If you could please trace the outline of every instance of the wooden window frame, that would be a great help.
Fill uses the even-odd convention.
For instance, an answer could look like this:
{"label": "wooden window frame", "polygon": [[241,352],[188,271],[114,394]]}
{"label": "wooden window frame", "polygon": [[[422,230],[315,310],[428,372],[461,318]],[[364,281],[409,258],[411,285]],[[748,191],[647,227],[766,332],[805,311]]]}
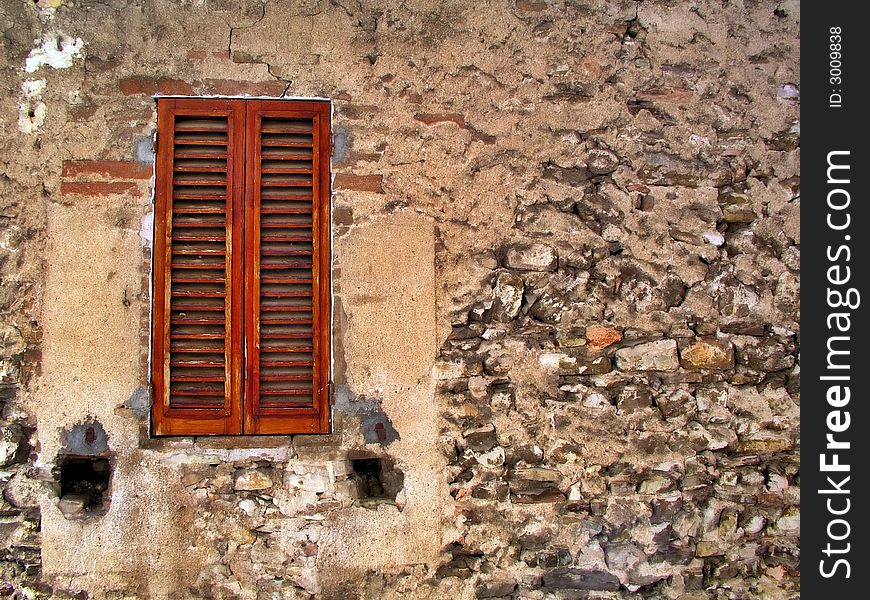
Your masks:
{"label": "wooden window frame", "polygon": [[[157,99],[158,119],[152,283],[151,381],[152,391],[151,430],[152,436],[269,435],[329,433],[331,425],[331,245],[330,208],[331,102],[319,100],[272,100],[268,99],[164,97]],[[170,334],[172,319],[172,278],[173,210],[178,154],[175,136],[176,117],[226,119],[226,188],[226,203],[221,228],[225,233],[223,289],[223,352],[223,361],[224,395],[222,407],[214,403],[205,408],[173,404],[170,389]],[[310,174],[311,204],[311,345],[311,404],[260,406],[260,338],[261,182],[262,119],[311,121],[311,161]],[[297,230],[307,237],[308,228]]]}

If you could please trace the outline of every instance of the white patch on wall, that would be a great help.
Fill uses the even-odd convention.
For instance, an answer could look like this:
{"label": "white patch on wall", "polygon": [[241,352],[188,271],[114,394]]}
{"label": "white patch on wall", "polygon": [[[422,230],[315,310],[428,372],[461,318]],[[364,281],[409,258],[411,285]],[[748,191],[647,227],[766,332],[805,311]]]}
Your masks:
{"label": "white patch on wall", "polygon": [[41,45],[31,50],[25,62],[25,71],[31,73],[46,65],[56,69],[68,68],[72,65],[74,57],[80,53],[84,45],[82,38],[73,38],[59,32],[45,36]]}
{"label": "white patch on wall", "polygon": [[19,117],[18,126],[20,131],[27,134],[33,134],[41,127],[45,119],[46,113],[46,105],[41,101],[42,93],[46,86],[46,82],[43,78],[39,80],[26,80],[21,84],[22,98],[19,104]]}
{"label": "white patch on wall", "polygon": [[720,232],[716,231],[711,231],[703,233],[703,238],[709,243],[715,246],[722,246],[725,242],[725,238]]}
{"label": "white patch on wall", "polygon": [[153,212],[148,212],[142,218],[140,224],[140,239],[143,248],[151,248],[153,237],[153,222],[154,216]]}

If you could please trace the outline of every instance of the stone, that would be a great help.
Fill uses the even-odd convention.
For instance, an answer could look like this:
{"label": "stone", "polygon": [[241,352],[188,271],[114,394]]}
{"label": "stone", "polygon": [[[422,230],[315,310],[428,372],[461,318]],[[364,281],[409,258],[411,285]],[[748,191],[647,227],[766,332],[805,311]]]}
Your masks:
{"label": "stone", "polygon": [[492,307],[492,317],[495,321],[506,322],[516,318],[519,314],[522,302],[524,290],[524,285],[523,280],[518,276],[507,272],[503,272],[498,275],[492,291],[493,304]]}
{"label": "stone", "polygon": [[594,356],[581,355],[573,357],[576,360],[572,363],[560,368],[560,374],[565,375],[601,375],[610,372],[612,369],[611,359],[606,355]]}
{"label": "stone", "polygon": [[697,406],[695,399],[687,390],[679,389],[667,395],[663,395],[656,398],[656,403],[664,418],[671,418],[688,412]]}
{"label": "stone", "polygon": [[659,474],[655,474],[641,481],[638,492],[642,494],[654,494],[666,492],[674,489],[675,483],[672,478]]}
{"label": "stone", "polygon": [[682,507],[683,504],[681,492],[672,492],[672,493],[656,498],[651,501],[653,512],[650,518],[652,523],[671,523]]}
{"label": "stone", "polygon": [[736,449],[738,453],[761,454],[767,454],[786,451],[794,447],[794,442],[788,439],[780,438],[765,438],[761,439],[752,439],[739,442]]}
{"label": "stone", "polygon": [[686,160],[677,156],[660,152],[653,152],[645,155],[645,163],[638,172],[639,178],[647,184],[667,186],[678,186],[692,188],[707,186],[717,187],[730,182],[730,171],[725,164],[710,166],[696,160]]}
{"label": "stone", "polygon": [[545,244],[535,243],[530,244],[515,244],[505,249],[503,262],[506,267],[519,270],[528,271],[541,271],[546,272],[555,270],[558,262],[558,256],[554,248]]}
{"label": "stone", "polygon": [[720,195],[718,201],[722,208],[723,216],[724,220],[729,223],[752,223],[757,217],[753,209],[750,198],[744,194],[731,192]]}
{"label": "stone", "polygon": [[555,488],[545,488],[538,491],[529,491],[516,493],[512,492],[510,496],[511,501],[516,504],[558,503],[566,501],[566,496],[559,490]]}
{"label": "stone", "polygon": [[25,350],[26,344],[20,330],[11,324],[5,323],[0,326],[0,350],[5,356],[19,354]]}
{"label": "stone", "polygon": [[233,527],[229,529],[228,538],[239,545],[250,545],[257,541],[257,537],[253,531],[244,527]]}
{"label": "stone", "polygon": [[496,447],[486,452],[478,453],[474,455],[478,463],[483,466],[489,468],[497,468],[504,464],[505,460],[505,453],[504,448],[500,446],[496,446]]}
{"label": "stone", "polygon": [[590,152],[587,162],[587,167],[591,173],[598,175],[602,175],[611,173],[616,170],[619,163],[618,157],[613,153],[607,150],[601,149],[595,149]]}
{"label": "stone", "polygon": [[471,430],[463,432],[464,441],[466,446],[475,452],[486,452],[498,446],[498,439],[494,427],[490,424],[489,426],[476,430]]}
{"label": "stone", "polygon": [[273,484],[271,476],[264,469],[242,469],[236,473],[233,488],[237,491],[258,491],[272,488]]}
{"label": "stone", "polygon": [[695,556],[702,558],[706,558],[716,556],[720,556],[724,554],[724,552],[716,542],[703,540],[696,543]]}
{"label": "stone", "polygon": [[602,326],[592,326],[586,328],[586,339],[588,344],[591,349],[603,349],[616,343],[622,340],[622,333],[618,329]]}
{"label": "stone", "polygon": [[776,307],[787,313],[799,313],[800,309],[800,283],[799,279],[789,272],[785,272],[778,278],[775,290],[775,296],[774,300]]}
{"label": "stone", "polygon": [[778,371],[791,368],[795,363],[795,358],[790,348],[773,337],[764,338],[760,343],[751,343],[743,344],[738,348],[737,357],[738,362],[745,364],[756,371],[769,372]]}
{"label": "stone", "polygon": [[558,470],[543,468],[534,467],[530,468],[523,468],[512,470],[508,477],[511,482],[523,481],[553,483],[558,482],[561,478],[561,474]]}
{"label": "stone", "polygon": [[556,332],[556,339],[559,346],[566,348],[576,348],[586,346],[587,342],[584,331],[576,329],[561,329]]}
{"label": "stone", "polygon": [[646,560],[646,555],[639,547],[632,543],[628,542],[621,542],[619,543],[610,543],[605,545],[605,549],[606,563],[609,569],[619,572],[627,573]]}
{"label": "stone", "polygon": [[651,407],[652,405],[652,395],[650,391],[647,387],[635,386],[627,386],[620,391],[617,400],[617,407],[620,412],[625,413],[629,413]]}
{"label": "stone", "polygon": [[599,392],[592,392],[583,396],[581,403],[584,406],[595,408],[602,408],[612,406],[608,396]]}
{"label": "stone", "polygon": [[631,347],[618,349],[615,355],[617,368],[622,371],[675,371],[680,367],[677,351],[677,344],[675,340],[658,340]]}
{"label": "stone", "polygon": [[90,497],[83,494],[66,494],[58,500],[58,507],[66,518],[82,516],[85,512],[90,502]]}
{"label": "stone", "polygon": [[502,578],[486,581],[479,581],[475,589],[476,597],[480,599],[487,598],[493,598],[509,596],[513,593],[517,586],[517,582],[512,578]]}
{"label": "stone", "polygon": [[22,432],[20,427],[16,424],[10,424],[0,428],[0,467],[7,467],[20,460],[19,451],[22,439]]}
{"label": "stone", "polygon": [[558,470],[537,467],[513,469],[508,476],[512,501],[518,503],[533,503],[560,502],[566,500],[565,496],[556,486],[562,477]]}
{"label": "stone", "polygon": [[728,341],[714,338],[697,340],[680,352],[680,362],[684,368],[698,370],[702,369],[719,370],[726,370],[734,367],[734,354],[733,347]]}
{"label": "stone", "polygon": [[545,291],[537,297],[530,309],[529,314],[537,320],[547,323],[558,323],[565,308],[565,300],[559,295],[555,295]]}
{"label": "stone", "polygon": [[432,369],[432,375],[435,380],[445,380],[469,377],[483,373],[483,364],[479,361],[467,361],[459,359],[446,361],[442,360],[436,362]]}
{"label": "stone", "polygon": [[581,569],[569,567],[560,567],[544,573],[542,582],[545,589],[565,589],[599,591],[617,591],[620,587],[619,579],[613,574],[603,570]]}
{"label": "stone", "polygon": [[[318,494],[326,492],[330,486],[330,481],[327,475],[319,473],[307,473],[301,474],[291,473],[287,473],[285,477],[285,482],[289,487],[301,490],[306,492]],[[255,490],[271,488],[271,479],[269,479],[269,485],[262,487],[250,488]],[[250,485],[263,485],[265,480],[258,484],[251,481]],[[237,478],[235,490],[239,484]]]}
{"label": "stone", "polygon": [[486,482],[474,487],[470,495],[476,499],[503,502],[509,498],[509,486],[507,482],[499,479]]}

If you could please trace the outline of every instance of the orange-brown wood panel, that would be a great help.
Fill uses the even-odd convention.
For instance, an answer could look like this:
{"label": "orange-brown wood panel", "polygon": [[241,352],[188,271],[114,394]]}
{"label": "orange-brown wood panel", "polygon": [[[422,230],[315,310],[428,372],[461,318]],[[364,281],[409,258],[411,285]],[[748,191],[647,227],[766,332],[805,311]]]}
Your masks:
{"label": "orange-brown wood panel", "polygon": [[327,432],[329,427],[328,383],[329,379],[329,151],[329,104],[324,102],[274,101],[263,100],[247,103],[246,307],[247,357],[244,433],[279,434]]}
{"label": "orange-brown wood panel", "polygon": [[241,433],[242,340],[243,222],[242,217],[244,174],[244,106],[235,101],[166,98],[158,100],[158,139],[154,253],[154,292],[152,342],[152,383],[153,387],[152,430],[155,435],[208,435]]}
{"label": "orange-brown wood panel", "polygon": [[155,435],[213,435],[321,433],[329,431],[330,319],[330,107],[329,102],[167,98],[158,100],[158,145],[155,211],[154,290],[152,345],[152,430]]}

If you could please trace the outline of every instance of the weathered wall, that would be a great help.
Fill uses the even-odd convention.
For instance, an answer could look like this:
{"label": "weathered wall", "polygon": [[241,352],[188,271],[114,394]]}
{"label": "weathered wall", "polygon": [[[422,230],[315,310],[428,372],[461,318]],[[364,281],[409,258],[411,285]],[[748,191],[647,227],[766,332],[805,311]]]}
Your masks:
{"label": "weathered wall", "polygon": [[[799,596],[799,7],[797,2],[544,1],[432,2],[241,0],[1,0],[0,150],[0,593],[17,597],[172,598],[554,598],[791,599]],[[316,96],[334,100],[335,433],[327,436],[148,439],[148,348],[152,167],[156,94]],[[112,470],[104,510],[82,510],[71,497],[60,500],[59,470],[67,454],[105,456]],[[378,457],[392,465],[393,502],[360,498],[356,460]]]}

